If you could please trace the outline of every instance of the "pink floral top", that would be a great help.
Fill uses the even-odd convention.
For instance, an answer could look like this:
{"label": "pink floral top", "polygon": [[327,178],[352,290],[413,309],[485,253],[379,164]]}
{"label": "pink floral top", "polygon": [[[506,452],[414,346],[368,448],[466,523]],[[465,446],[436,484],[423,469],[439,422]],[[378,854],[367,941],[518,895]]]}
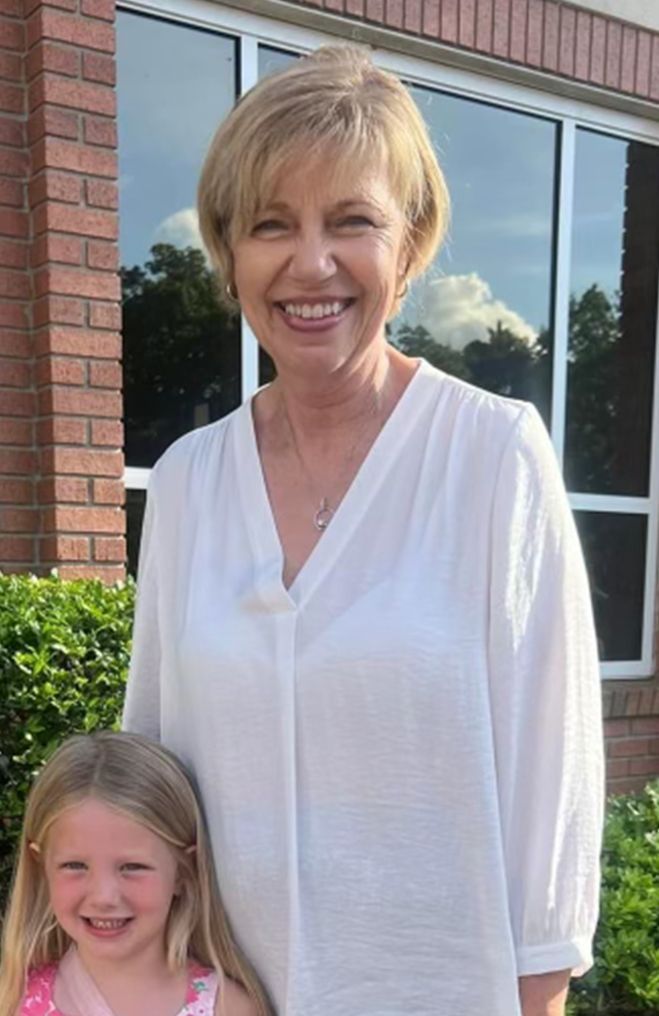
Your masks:
{"label": "pink floral top", "polygon": [[[26,992],[17,1016],[67,1016],[56,1008],[53,998],[55,981],[57,973],[57,964],[52,964],[33,971],[29,974]],[[190,965],[188,987],[184,1008],[179,1011],[178,1016],[213,1016],[218,988],[218,977],[214,971],[195,965]]]}

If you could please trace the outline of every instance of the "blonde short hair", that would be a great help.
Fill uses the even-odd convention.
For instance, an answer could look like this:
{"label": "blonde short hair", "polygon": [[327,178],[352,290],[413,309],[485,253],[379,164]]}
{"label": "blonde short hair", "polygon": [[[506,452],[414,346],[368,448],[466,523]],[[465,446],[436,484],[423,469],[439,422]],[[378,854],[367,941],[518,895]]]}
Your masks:
{"label": "blonde short hair", "polygon": [[444,235],[449,213],[449,195],[424,122],[409,92],[396,76],[376,67],[365,49],[354,45],[323,47],[281,72],[265,78],[242,97],[218,129],[212,141],[202,169],[198,192],[199,223],[202,237],[223,289],[232,282],[232,245],[249,231],[259,210],[267,200],[283,169],[303,151],[306,159],[328,154],[347,167],[376,163],[387,167],[391,184],[406,217],[409,265],[406,278],[418,276],[431,262]]}
{"label": "blonde short hair", "polygon": [[245,986],[263,1016],[271,1011],[255,976],[234,943],[221,902],[203,816],[190,778],[177,758],[166,749],[139,735],[105,731],[71,737],[55,752],[36,779],[28,798],[11,895],[3,930],[0,970],[0,1014],[13,1013],[18,1009],[30,969],[60,960],[71,944],[64,930],[55,922],[50,906],[42,855],[47,846],[49,828],[65,810],[90,798],[98,800],[136,821],[167,842],[177,858],[180,889],[172,904],[166,928],[167,960],[173,970],[192,960],[227,974]]}

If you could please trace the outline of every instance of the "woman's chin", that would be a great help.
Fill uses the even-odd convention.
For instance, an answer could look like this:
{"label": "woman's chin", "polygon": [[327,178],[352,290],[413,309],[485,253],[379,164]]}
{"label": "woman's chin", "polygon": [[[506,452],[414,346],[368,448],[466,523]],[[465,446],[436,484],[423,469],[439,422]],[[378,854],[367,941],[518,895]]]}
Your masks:
{"label": "woman's chin", "polygon": [[308,376],[309,380],[335,374],[345,368],[352,368],[358,363],[372,362],[374,353],[380,346],[383,352],[387,349],[383,326],[369,335],[356,332],[349,321],[342,321],[334,326],[316,330],[294,330],[284,327],[274,327],[267,343],[263,341],[263,346],[274,362],[279,376]]}

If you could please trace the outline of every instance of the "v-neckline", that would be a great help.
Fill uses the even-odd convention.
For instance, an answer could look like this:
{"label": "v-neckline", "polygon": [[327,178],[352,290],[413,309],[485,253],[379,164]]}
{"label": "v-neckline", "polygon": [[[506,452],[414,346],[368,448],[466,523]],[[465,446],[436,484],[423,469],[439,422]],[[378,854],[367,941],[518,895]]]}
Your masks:
{"label": "v-neckline", "polygon": [[[198,997],[196,982],[201,979],[206,978],[213,972],[208,970],[195,962],[188,962],[187,979],[185,998],[182,1007],[178,1009],[176,1016],[187,1016],[190,1006],[197,1001]],[[44,975],[47,980],[47,988],[50,998],[52,1016],[68,1016],[54,1004],[55,987],[58,971],[58,964],[53,962],[45,971]],[[86,972],[87,976],[98,994],[98,998],[103,1007],[110,1013],[111,1009],[90,975]]]}
{"label": "v-neckline", "polygon": [[260,566],[266,568],[268,591],[278,600],[295,609],[308,599],[334,562],[338,560],[344,547],[361,518],[376,489],[384,480],[386,462],[393,462],[397,448],[406,438],[409,425],[423,405],[424,400],[417,397],[419,388],[434,369],[426,361],[420,358],[417,368],[375,439],[335,512],[331,523],[311,550],[289,586],[285,586],[283,578],[285,558],[270,499],[258,447],[253,409],[255,393],[242,406],[238,414],[238,441],[236,466],[246,522],[254,552]]}

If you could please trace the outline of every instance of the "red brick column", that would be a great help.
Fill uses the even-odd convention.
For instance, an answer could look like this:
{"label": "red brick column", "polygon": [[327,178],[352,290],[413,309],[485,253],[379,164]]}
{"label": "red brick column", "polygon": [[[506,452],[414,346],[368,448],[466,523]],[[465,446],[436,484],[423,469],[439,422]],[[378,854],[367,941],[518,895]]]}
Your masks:
{"label": "red brick column", "polygon": [[110,582],[124,576],[123,445],[120,352],[120,284],[118,274],[118,251],[114,3],[109,0],[54,0],[48,5],[28,0],[26,14],[27,52],[25,65],[28,111],[27,129],[31,167],[29,206],[32,237],[30,262],[33,276],[34,380],[37,401],[36,442],[38,465],[37,502],[41,511],[37,562],[41,571],[56,566],[63,577],[97,575]]}
{"label": "red brick column", "polygon": [[32,386],[32,353],[30,329],[29,217],[27,207],[27,185],[29,162],[26,137],[26,101],[23,80],[23,58],[25,43],[22,0],[0,0],[0,561],[5,568],[24,569],[34,562],[36,554],[35,534],[38,527],[33,476],[35,464],[34,392]]}

